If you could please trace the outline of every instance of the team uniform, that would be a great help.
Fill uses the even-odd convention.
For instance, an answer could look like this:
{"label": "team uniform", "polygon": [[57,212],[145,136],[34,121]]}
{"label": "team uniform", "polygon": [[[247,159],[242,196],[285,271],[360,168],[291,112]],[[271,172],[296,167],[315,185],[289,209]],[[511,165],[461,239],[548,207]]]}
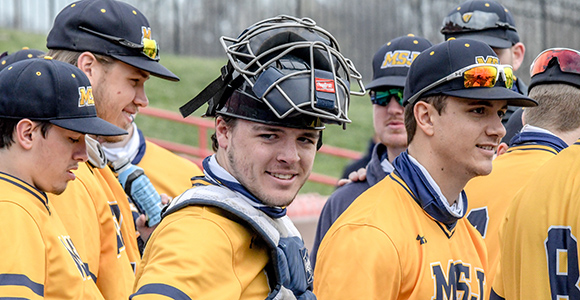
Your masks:
{"label": "team uniform", "polygon": [[577,283],[579,278],[578,247],[578,238],[580,234],[580,220],[577,213],[580,209],[580,190],[578,184],[580,177],[580,139],[575,143],[542,166],[514,198],[508,210],[500,231],[501,255],[498,272],[494,281],[491,299],[580,299],[580,290]]}
{"label": "team uniform", "polygon": [[49,195],[55,209],[62,216],[62,220],[72,239],[78,247],[93,278],[105,299],[126,299],[130,294],[134,278],[134,270],[138,262],[134,256],[130,259],[129,255],[131,246],[132,239],[136,245],[135,228],[131,237],[129,231],[123,235],[122,227],[125,223],[133,225],[132,217],[129,213],[129,222],[121,213],[121,202],[128,202],[121,188],[123,199],[109,187],[103,175],[107,170],[97,168],[87,162],[79,165],[79,169],[75,172],[76,180],[70,182],[65,192],[60,195]]}
{"label": "team uniform", "polygon": [[[0,197],[0,223],[3,229],[0,233],[1,246],[0,254],[3,258],[0,262],[0,299],[104,299],[90,275],[61,220],[45,193],[17,178],[4,173],[0,173],[0,189],[2,193]],[[67,288],[62,288],[65,283]],[[76,201],[80,199],[70,199]]]}
{"label": "team uniform", "polygon": [[483,239],[463,216],[468,202],[463,192],[455,204],[450,207],[425,169],[405,151],[394,160],[394,172],[362,194],[338,219],[329,230],[320,245],[314,277],[314,291],[319,299],[456,299],[462,295],[479,299],[485,299],[487,256]]}
{"label": "team uniform", "polygon": [[315,268],[316,258],[318,249],[323,238],[331,226],[338,218],[351,204],[354,200],[370,187],[382,180],[387,175],[392,172],[393,168],[388,159],[386,146],[380,143],[375,145],[372,152],[370,162],[366,167],[367,171],[366,180],[362,181],[352,182],[338,188],[327,200],[322,210],[318,221],[315,239],[311,253],[311,263],[313,268]]}
{"label": "team uniform", "polygon": [[312,293],[312,273],[307,259],[308,255],[300,235],[283,210],[277,211],[279,217],[273,218],[268,208],[260,207],[232,176],[219,166],[212,156],[204,160],[205,177],[199,177],[194,183],[194,187],[173,200],[165,213],[163,219],[149,239],[135,283],[135,292],[130,299],[275,299],[315,299]]}
{"label": "team uniform", "polygon": [[[520,189],[538,169],[567,146],[565,142],[550,132],[537,127],[526,125],[520,134],[515,135],[507,152],[494,160],[492,172],[488,175],[477,177],[468,182],[465,188],[469,201],[470,210],[466,217],[481,234],[485,241],[487,247],[489,267],[486,273],[488,282],[492,283],[499,259],[499,227],[514,196]],[[498,193],[490,193],[490,188],[494,189]],[[491,283],[487,289],[491,289]]]}

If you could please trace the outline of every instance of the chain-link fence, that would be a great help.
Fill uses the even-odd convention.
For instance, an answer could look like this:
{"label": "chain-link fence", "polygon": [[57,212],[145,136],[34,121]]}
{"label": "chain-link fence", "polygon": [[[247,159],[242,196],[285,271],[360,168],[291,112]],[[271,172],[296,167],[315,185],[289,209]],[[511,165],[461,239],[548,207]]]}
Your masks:
{"label": "chain-link fence", "polygon": [[[138,8],[149,18],[153,31],[153,37],[159,41],[164,52],[186,55],[224,57],[217,38],[223,35],[234,36],[256,21],[281,14],[312,18],[321,26],[331,32],[338,40],[345,55],[353,60],[368,83],[372,74],[371,59],[375,51],[383,44],[392,38],[410,33],[425,37],[435,43],[443,41],[443,37],[439,32],[443,19],[452,8],[463,1],[451,0],[410,0],[404,1],[382,0],[179,0],[125,0]],[[526,57],[522,66],[516,73],[526,81],[530,81],[527,70],[532,59],[542,50],[549,47],[567,47],[580,49],[580,35],[577,30],[580,23],[580,0],[503,0],[503,4],[512,11],[522,40],[526,46]],[[73,0],[0,0],[0,26],[41,33],[47,33],[56,14]]]}

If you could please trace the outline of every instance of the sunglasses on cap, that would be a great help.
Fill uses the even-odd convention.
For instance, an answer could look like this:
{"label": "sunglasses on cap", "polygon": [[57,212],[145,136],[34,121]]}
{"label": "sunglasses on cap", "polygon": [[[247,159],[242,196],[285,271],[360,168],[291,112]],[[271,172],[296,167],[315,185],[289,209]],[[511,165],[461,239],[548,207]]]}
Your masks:
{"label": "sunglasses on cap", "polygon": [[390,89],[381,91],[370,90],[369,94],[371,99],[372,104],[374,104],[382,106],[387,106],[389,103],[392,96],[395,97],[396,100],[402,107],[403,103],[403,89],[401,88],[392,88],[394,89]]}
{"label": "sunglasses on cap", "polygon": [[517,31],[515,27],[506,22],[501,22],[499,16],[495,13],[491,12],[477,11],[472,12],[467,22],[465,20],[460,12],[453,13],[445,18],[443,23],[443,27],[440,32],[444,34],[455,33],[459,33],[467,31],[474,31],[487,29],[500,28]]}
{"label": "sunglasses on cap", "polygon": [[456,71],[449,75],[436,81],[422,89],[410,98],[408,99],[408,103],[413,103],[424,93],[446,82],[454,79],[463,77],[464,85],[465,88],[485,87],[490,88],[494,87],[499,78],[500,74],[502,74],[502,79],[507,89],[512,89],[514,81],[513,68],[509,65],[483,64],[473,64]]}
{"label": "sunglasses on cap", "polygon": [[559,65],[560,70],[563,72],[578,74],[580,74],[580,52],[572,49],[564,48],[551,48],[543,51],[535,58],[530,67],[530,77],[543,72],[548,68],[553,58],[556,58]]}
{"label": "sunglasses on cap", "polygon": [[134,49],[139,50],[146,56],[151,59],[155,61],[159,61],[159,47],[156,41],[148,38],[143,38],[142,44],[138,44],[123,38],[116,37],[95,31],[79,25],[79,29],[87,32],[107,40],[115,43],[119,45]]}

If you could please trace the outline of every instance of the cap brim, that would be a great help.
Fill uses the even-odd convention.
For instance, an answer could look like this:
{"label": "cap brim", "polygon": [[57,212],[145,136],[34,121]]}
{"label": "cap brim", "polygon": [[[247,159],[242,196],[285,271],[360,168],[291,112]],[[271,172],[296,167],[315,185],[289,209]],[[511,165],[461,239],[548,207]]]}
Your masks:
{"label": "cap brim", "polygon": [[525,96],[503,87],[499,87],[489,88],[481,87],[479,88],[473,88],[456,90],[448,91],[443,91],[439,93],[441,94],[463,98],[470,99],[493,100],[507,100],[508,105],[514,106],[529,107],[538,105],[538,103],[534,100]]}
{"label": "cap brim", "polygon": [[158,62],[150,59],[144,56],[136,56],[116,55],[112,54],[111,56],[125,63],[148,72],[155,76],[168,80],[173,81],[179,81],[180,79],[173,73]]}
{"label": "cap brim", "polygon": [[104,136],[113,136],[124,135],[128,134],[128,132],[100,118],[96,117],[85,117],[81,118],[65,119],[60,119],[50,120],[49,122],[57,126],[80,133]]}
{"label": "cap brim", "polygon": [[463,38],[467,38],[480,41],[485,43],[489,45],[490,47],[503,49],[512,47],[512,43],[511,41],[496,37],[479,33],[466,33],[462,34],[455,34],[454,36],[458,39]]}
{"label": "cap brim", "polygon": [[406,78],[405,76],[385,76],[376,79],[371,82],[367,85],[365,85],[366,90],[367,89],[375,89],[378,87],[391,87],[391,86],[404,88],[405,84]]}

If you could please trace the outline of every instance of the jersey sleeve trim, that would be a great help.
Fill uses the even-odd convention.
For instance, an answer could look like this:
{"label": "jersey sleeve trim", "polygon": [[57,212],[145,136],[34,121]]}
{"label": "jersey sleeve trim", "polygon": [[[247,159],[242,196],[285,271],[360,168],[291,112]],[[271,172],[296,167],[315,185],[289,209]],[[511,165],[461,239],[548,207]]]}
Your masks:
{"label": "jersey sleeve trim", "polygon": [[492,287],[490,298],[490,300],[504,300],[506,299],[502,297],[497,294],[496,293],[493,289]]}
{"label": "jersey sleeve trim", "polygon": [[131,295],[129,299],[133,299],[136,296],[149,294],[158,295],[162,295],[170,298],[176,300],[192,300],[190,297],[180,290],[174,287],[164,284],[155,283],[157,284],[147,284],[139,288],[137,292]]}
{"label": "jersey sleeve trim", "polygon": [[44,298],[44,285],[35,282],[30,279],[25,275],[21,274],[0,274],[0,286],[23,286],[28,288],[36,294]]}

